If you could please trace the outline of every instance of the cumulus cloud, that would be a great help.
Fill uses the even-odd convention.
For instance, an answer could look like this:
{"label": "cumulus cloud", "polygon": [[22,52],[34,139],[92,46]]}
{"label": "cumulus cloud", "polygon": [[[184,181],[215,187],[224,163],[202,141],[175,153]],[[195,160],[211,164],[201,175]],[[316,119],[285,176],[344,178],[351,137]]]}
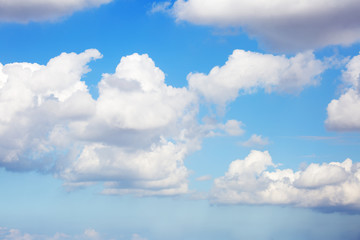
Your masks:
{"label": "cumulus cloud", "polygon": [[189,83],[190,89],[204,96],[207,101],[218,104],[223,105],[237,98],[239,91],[243,93],[251,93],[259,88],[263,88],[268,92],[276,91],[292,93],[298,93],[305,87],[315,85],[320,81],[319,75],[325,70],[325,65],[319,60],[315,59],[315,56],[310,52],[300,53],[293,57],[289,58],[282,56],[277,56],[269,54],[264,54],[240,50],[235,50],[223,67],[215,66],[207,75],[202,73],[190,73],[187,78]]}
{"label": "cumulus cloud", "polygon": [[70,15],[74,12],[88,8],[95,7],[111,2],[113,0],[60,0],[62,1],[54,0],[0,0],[0,21],[7,22],[13,22],[26,23],[32,21],[39,21],[54,20],[64,16]]}
{"label": "cumulus cloud", "polygon": [[330,130],[341,131],[360,131],[360,55],[359,55],[352,58],[348,63],[346,67],[346,71],[344,71],[342,76],[342,80],[347,88],[346,88],[345,92],[341,95],[339,99],[335,99],[330,102],[327,108],[328,117],[326,121],[326,125]]}
{"label": "cumulus cloud", "polygon": [[239,143],[243,146],[246,147],[263,147],[269,144],[269,142],[268,138],[265,138],[260,135],[253,134],[247,141]]}
{"label": "cumulus cloud", "polygon": [[319,0],[313,1],[307,0],[298,2],[283,0],[278,1],[226,0],[217,1],[199,0],[177,0],[172,7],[171,12],[178,21],[187,21],[195,24],[215,26],[219,27],[236,26],[240,27],[251,36],[253,36],[260,40],[264,45],[273,49],[284,51],[295,51],[315,48],[339,44],[348,45],[360,41],[360,17],[358,13],[360,9],[360,3],[356,0],[336,1],[338,0]]}
{"label": "cumulus cloud", "polygon": [[360,209],[360,163],[353,163],[351,159],[347,159],[343,162],[335,162],[319,164],[313,163],[303,170],[294,172],[292,169],[280,169],[273,163],[270,155],[267,151],[263,152],[254,150],[243,160],[236,160],[231,163],[228,170],[225,175],[214,180],[214,185],[211,194],[212,203],[223,204],[264,204],[287,205],[301,207],[338,209]]}
{"label": "cumulus cloud", "polygon": [[70,189],[104,182],[104,194],[171,195],[186,193],[188,171],[183,162],[186,155],[199,147],[198,127],[195,121],[197,110],[196,95],[185,88],[175,88],[164,83],[165,75],[147,55],[135,54],[122,58],[114,74],[104,74],[99,84],[99,96],[96,100],[91,97],[85,84],[81,79],[89,70],[87,63],[92,60],[100,58],[101,54],[96,50],[92,49],[79,54],[63,54],[50,60],[47,65],[20,63],[0,65],[0,165],[13,171],[34,170],[51,173],[65,181],[65,186]]}

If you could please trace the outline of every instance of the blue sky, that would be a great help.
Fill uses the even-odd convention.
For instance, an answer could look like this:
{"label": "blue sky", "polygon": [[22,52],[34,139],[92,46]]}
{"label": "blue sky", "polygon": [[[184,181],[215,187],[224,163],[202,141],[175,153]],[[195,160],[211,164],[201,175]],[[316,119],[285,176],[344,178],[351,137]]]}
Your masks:
{"label": "blue sky", "polygon": [[359,2],[352,0],[344,1],[279,1],[270,3],[266,1],[232,0],[213,1],[199,0],[156,2],[141,0],[50,0],[18,1],[0,0],[0,240],[164,240],[313,239],[360,239],[360,233],[360,56]]}

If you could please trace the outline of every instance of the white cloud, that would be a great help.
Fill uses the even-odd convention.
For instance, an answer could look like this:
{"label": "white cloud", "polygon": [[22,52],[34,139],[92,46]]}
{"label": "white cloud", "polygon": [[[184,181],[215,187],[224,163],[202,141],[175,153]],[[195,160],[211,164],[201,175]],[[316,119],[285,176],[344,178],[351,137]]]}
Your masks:
{"label": "white cloud", "polygon": [[[267,204],[290,205],[300,207],[323,208],[337,208],[360,209],[360,164],[347,159],[343,162],[335,162],[319,164],[313,163],[309,165],[306,169],[295,172],[291,169],[279,169],[273,163],[271,157],[267,151],[263,152],[253,150],[244,160],[237,160],[232,162],[224,176],[214,180],[214,185],[211,194],[211,198],[214,203],[223,204]],[[271,172],[268,168],[274,168]]]}
{"label": "white cloud", "polygon": [[228,120],[225,124],[220,126],[228,135],[233,136],[239,136],[243,134],[244,132],[245,131],[241,128],[243,125],[244,124],[240,121],[234,120]]}
{"label": "white cloud", "polygon": [[319,76],[325,69],[324,64],[319,60],[315,59],[315,56],[310,52],[300,53],[293,57],[289,58],[282,56],[277,56],[269,54],[264,54],[240,50],[235,50],[228,60],[225,65],[220,67],[216,66],[210,71],[208,75],[201,73],[190,73],[187,78],[189,83],[190,89],[197,92],[205,97],[205,99],[213,103],[223,105],[230,101],[235,100],[240,92],[249,93],[253,92],[259,88],[263,88],[266,92],[277,91],[295,93],[299,92],[305,87],[315,85],[321,80]]}
{"label": "white cloud", "polygon": [[32,21],[39,21],[54,20],[64,16],[70,15],[74,12],[88,8],[95,7],[111,2],[113,0],[60,0],[62,1],[54,0],[0,0],[0,21],[7,22],[15,22],[26,23]]}
{"label": "white cloud", "polygon": [[215,0],[211,1],[207,0],[177,0],[174,4],[171,11],[178,21],[187,21],[195,24],[206,25],[210,25],[219,27],[236,26],[240,27],[251,36],[255,36],[266,46],[278,50],[295,51],[307,49],[312,49],[329,45],[340,44],[347,45],[360,41],[360,17],[358,13],[360,10],[360,3],[356,0],[347,0],[343,1],[331,0],[320,0],[312,1],[308,0],[295,2],[286,0],[272,1],[263,0],[259,1],[245,0],[241,1],[235,0]]}
{"label": "white cloud", "polygon": [[249,147],[263,147],[269,144],[269,142],[268,138],[265,138],[260,135],[253,134],[247,141],[240,143],[242,146]]}
{"label": "white cloud", "polygon": [[342,79],[344,83],[348,87],[345,92],[341,95],[339,99],[335,99],[330,102],[327,108],[328,117],[326,121],[326,125],[330,130],[343,131],[360,131],[360,55],[359,55],[352,58],[348,63],[346,67],[346,71],[343,72]]}
{"label": "white cloud", "polygon": [[99,97],[95,101],[89,93],[86,84],[81,81],[83,75],[89,71],[87,64],[90,60],[100,58],[100,53],[96,50],[88,50],[80,54],[63,54],[50,60],[46,66],[37,64],[19,63],[0,65],[0,165],[11,170],[39,170],[53,173],[57,177],[62,178],[69,189],[104,182],[104,194],[171,195],[186,193],[188,188],[187,183],[188,172],[183,162],[186,155],[199,147],[199,128],[196,123],[197,105],[196,96],[185,88],[175,88],[165,84],[165,75],[147,55],[135,54],[122,58],[114,74],[104,74],[99,84]]}
{"label": "white cloud", "polygon": [[88,50],[80,54],[63,54],[53,59],[45,66],[36,64],[22,63],[7,64],[0,69],[2,73],[1,77],[2,86],[0,90],[0,161],[2,165],[9,168],[21,169],[48,169],[53,163],[50,152],[55,150],[56,142],[66,141],[59,138],[50,138],[55,136],[55,130],[63,128],[71,121],[76,121],[87,118],[93,114],[95,110],[95,103],[89,94],[85,83],[80,80],[82,76],[89,71],[86,65],[91,59],[97,59],[101,57],[100,53],[96,50]]}

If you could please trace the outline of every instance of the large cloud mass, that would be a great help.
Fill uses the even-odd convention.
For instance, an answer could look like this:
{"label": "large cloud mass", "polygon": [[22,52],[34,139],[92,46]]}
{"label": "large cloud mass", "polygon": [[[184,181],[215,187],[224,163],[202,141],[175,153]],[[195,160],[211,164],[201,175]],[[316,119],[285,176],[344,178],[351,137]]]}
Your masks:
{"label": "large cloud mass", "polygon": [[258,38],[262,42],[269,47],[280,50],[288,50],[293,51],[307,49],[311,49],[336,44],[351,44],[360,40],[360,16],[358,13],[360,10],[360,3],[356,0],[346,0],[342,1],[334,0],[311,0],[293,1],[283,0],[275,1],[259,0],[255,1],[251,0],[244,0],[240,1],[236,0],[177,0],[174,4],[171,10],[178,21],[188,21],[195,24],[219,26],[240,26],[249,34]]}
{"label": "large cloud mass", "polygon": [[11,22],[18,22],[25,23],[31,21],[39,21],[52,20],[68,15],[72,14],[73,12],[92,7],[97,7],[103,4],[111,2],[113,0],[46,0],[0,0],[0,21]]}
{"label": "large cloud mass", "polygon": [[300,92],[304,87],[309,86],[316,85],[320,79],[319,75],[324,71],[325,65],[319,60],[315,59],[315,56],[310,52],[300,53],[293,57],[289,58],[286,57],[240,50],[235,50],[228,60],[225,65],[220,67],[216,66],[207,75],[202,73],[190,73],[188,76],[189,85],[191,89],[198,92],[205,97],[208,101],[219,104],[224,104],[237,98],[239,91],[247,93],[250,93],[259,88],[264,88],[267,92],[276,91],[295,93]]}
{"label": "large cloud mass", "polygon": [[114,74],[104,74],[99,84],[99,97],[95,101],[90,94],[86,85],[80,78],[89,71],[87,64],[90,60],[100,58],[100,53],[96,50],[88,50],[80,54],[63,54],[50,60],[47,65],[20,63],[0,65],[0,164],[5,168],[18,171],[25,170],[37,170],[52,173],[65,180],[65,185],[70,188],[89,185],[98,182],[104,182],[106,194],[120,194],[131,193],[139,195],[173,195],[187,192],[187,179],[188,171],[182,162],[188,153],[198,147],[194,118],[197,111],[196,96],[185,88],[175,88],[164,84],[164,74],[147,55],[135,54],[122,58]]}
{"label": "large cloud mass", "polygon": [[319,164],[310,164],[306,169],[295,172],[291,169],[280,169],[272,162],[272,158],[267,151],[263,152],[253,150],[244,160],[236,160],[231,163],[228,170],[225,175],[214,180],[214,186],[212,192],[212,202],[220,204],[265,204],[288,205],[303,207],[337,209],[360,209],[360,164],[347,159],[343,162],[335,162]]}

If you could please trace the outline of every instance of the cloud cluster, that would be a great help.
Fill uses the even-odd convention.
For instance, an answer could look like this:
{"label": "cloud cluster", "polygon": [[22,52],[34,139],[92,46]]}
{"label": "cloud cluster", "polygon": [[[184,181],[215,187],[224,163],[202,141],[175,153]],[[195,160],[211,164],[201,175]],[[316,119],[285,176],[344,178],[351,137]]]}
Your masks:
{"label": "cloud cluster", "polygon": [[346,67],[346,71],[344,71],[342,76],[342,80],[347,88],[346,88],[345,92],[341,95],[339,99],[335,99],[330,102],[327,108],[328,117],[325,123],[328,129],[338,131],[360,131],[360,55],[359,55],[352,58],[348,63]]}
{"label": "cloud cluster", "polygon": [[322,208],[337,209],[341,208],[346,209],[360,209],[360,164],[347,159],[343,162],[335,162],[319,164],[313,163],[303,170],[294,172],[292,169],[280,169],[272,162],[272,158],[267,151],[263,152],[254,150],[243,160],[236,160],[231,163],[228,170],[225,175],[214,180],[214,185],[211,194],[212,202],[219,204],[263,204],[290,205],[299,207]]}
{"label": "cloud cluster", "polygon": [[46,66],[26,63],[15,63],[0,66],[0,165],[8,169],[17,171],[26,170],[35,170],[52,173],[65,181],[65,185],[70,189],[100,182],[104,182],[104,194],[121,194],[132,193],[138,195],[174,195],[187,192],[187,181],[188,171],[183,163],[185,156],[198,147],[198,140],[195,133],[197,127],[194,121],[197,111],[196,96],[185,88],[176,88],[166,85],[164,81],[165,75],[147,55],[135,54],[122,58],[114,74],[104,74],[99,84],[99,96],[96,100],[91,97],[85,84],[80,78],[89,71],[87,62],[102,57],[97,50],[92,49],[79,54],[63,54],[50,60]]}
{"label": "cloud cluster", "polygon": [[65,16],[69,15],[76,11],[82,10],[86,8],[97,7],[103,4],[111,2],[113,0],[60,0],[62,1],[54,0],[0,0],[0,21],[7,22],[15,22],[26,23],[30,21],[39,21],[54,20],[59,18]]}
{"label": "cloud cluster", "polygon": [[259,88],[263,88],[266,92],[277,91],[295,93],[300,92],[305,87],[315,85],[321,80],[319,76],[325,69],[325,65],[310,52],[300,53],[293,57],[289,58],[285,57],[240,50],[235,50],[226,63],[222,67],[215,66],[207,75],[202,73],[190,73],[187,78],[191,89],[204,96],[207,101],[222,105],[234,100],[238,97],[239,92],[250,93]]}
{"label": "cloud cluster", "polygon": [[[24,233],[21,230],[17,229],[11,229],[3,227],[0,227],[0,239],[7,240],[104,240],[108,239],[115,240],[115,238],[109,238],[102,235],[98,232],[91,228],[87,229],[86,228],[82,234],[70,235],[63,233],[57,233],[52,236],[38,234],[34,234]],[[130,237],[126,239],[133,240],[146,240],[148,239],[142,237],[138,234],[135,233]],[[124,239],[123,237],[120,239]]]}
{"label": "cloud cluster", "polygon": [[[297,92],[306,86],[317,84],[318,76],[324,69],[323,64],[310,53],[299,54],[289,59],[283,56],[267,55],[237,50],[223,67],[216,67],[208,74],[189,74],[189,88],[176,88],[165,84],[165,74],[159,69],[148,55],[133,54],[122,58],[113,74],[104,74],[98,84],[99,94],[97,99],[92,98],[82,78],[90,70],[87,65],[91,61],[103,57],[96,49],[91,49],[79,54],[65,53],[52,59],[45,65],[33,63],[13,63],[0,66],[0,166],[12,171],[38,171],[51,174],[64,180],[64,184],[69,190],[98,183],[104,184],[103,194],[150,196],[156,195],[169,196],[188,193],[188,176],[190,171],[184,166],[184,160],[188,154],[200,148],[202,138],[208,136],[223,135],[238,136],[243,134],[243,123],[236,120],[229,120],[222,125],[213,119],[205,118],[203,125],[198,122],[198,94],[202,95],[208,100],[218,104],[224,104],[236,98],[239,91],[251,92],[260,87],[268,90]],[[264,139],[254,136],[252,140],[265,145]]]}
{"label": "cloud cluster", "polygon": [[236,26],[240,27],[251,36],[258,38],[265,45],[273,49],[289,51],[295,51],[307,49],[312,49],[329,45],[341,44],[346,45],[360,41],[360,17],[358,13],[360,10],[360,3],[356,0],[347,0],[343,1],[331,0],[320,0],[312,1],[308,0],[295,2],[286,0],[272,1],[263,0],[259,1],[245,0],[242,1],[234,0],[210,1],[206,0],[177,0],[174,4],[171,10],[177,21],[187,21],[196,24],[218,26],[216,27]]}

